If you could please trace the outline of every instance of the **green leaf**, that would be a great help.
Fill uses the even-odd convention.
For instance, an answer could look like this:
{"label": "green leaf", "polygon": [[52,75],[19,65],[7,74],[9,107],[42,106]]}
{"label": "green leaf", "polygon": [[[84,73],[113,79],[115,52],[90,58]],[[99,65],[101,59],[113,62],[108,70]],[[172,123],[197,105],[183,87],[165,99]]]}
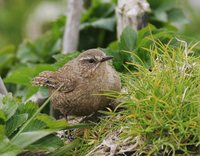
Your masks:
{"label": "green leaf", "polygon": [[32,120],[24,129],[23,132],[33,131],[40,130],[47,128],[47,124],[42,121],[38,120],[34,120],[36,119]]}
{"label": "green leaf", "polygon": [[36,48],[34,44],[27,40],[25,40],[19,47],[17,53],[17,58],[21,60],[20,61],[23,63],[32,62],[37,62],[41,59],[40,58],[37,54],[37,52]]}
{"label": "green leaf", "polygon": [[45,114],[42,114],[38,115],[36,119],[37,119],[47,124],[48,127],[53,129],[58,128],[63,128],[67,127],[68,124],[67,123],[65,119],[56,120],[53,118]]}
{"label": "green leaf", "polygon": [[49,70],[51,71],[56,69],[52,66],[47,64],[38,64],[40,65],[36,65],[33,67],[23,67],[14,71],[10,73],[9,74],[4,80],[5,82],[9,83],[13,83],[27,86],[31,86],[31,85],[30,81],[31,83],[32,78],[41,72],[45,70]]}
{"label": "green leaf", "polygon": [[112,31],[114,30],[116,20],[115,17],[110,17],[112,18],[103,18],[96,21],[90,24],[93,26],[93,27],[107,30]]}
{"label": "green leaf", "polygon": [[13,144],[18,146],[22,148],[24,148],[30,145],[40,139],[48,135],[54,133],[52,132],[56,132],[56,130],[48,129],[44,129],[46,130],[42,130],[27,132],[23,132],[21,133],[11,141],[12,143]]}
{"label": "green leaf", "polygon": [[2,72],[3,68],[9,68],[12,64],[15,58],[15,50],[14,52],[15,47],[13,45],[9,45],[1,49],[0,50],[0,72]]}
{"label": "green leaf", "polygon": [[6,96],[4,96],[0,94],[0,108],[4,113],[6,117],[6,121],[10,119],[15,113],[18,107],[18,104],[17,104],[15,99],[11,97],[13,96],[10,94],[9,94]]}
{"label": "green leaf", "polygon": [[29,101],[28,103],[24,104],[20,104],[17,111],[17,114],[24,114],[28,113],[28,118],[32,117],[33,115],[38,109],[39,108],[37,104],[34,103]]}
{"label": "green leaf", "polygon": [[6,135],[9,136],[21,126],[28,118],[28,114],[26,112],[25,114],[15,115],[7,121],[6,126]]}
{"label": "green leaf", "polygon": [[159,10],[164,10],[164,11],[169,9],[173,7],[176,3],[178,1],[170,0],[165,1],[167,0],[148,0],[149,3],[152,9],[152,10],[161,9]]}
{"label": "green leaf", "polygon": [[176,7],[177,4],[176,1],[172,0],[167,0],[169,1],[163,0],[148,0],[150,1],[151,9],[153,5],[154,6],[152,10],[153,10],[155,17],[155,19],[159,21],[166,22],[168,21],[168,14],[167,12],[172,9]]}
{"label": "green leaf", "polygon": [[90,22],[95,20],[96,19],[104,18],[112,16],[114,16],[115,6],[113,3],[107,3],[100,1],[91,1],[92,4],[91,5],[86,12],[84,12],[81,18],[82,23],[86,22]]}
{"label": "green leaf", "polygon": [[185,15],[184,14],[183,10],[179,8],[174,8],[168,11],[168,17],[169,21],[173,22],[174,23],[183,24],[188,23],[188,21]]}
{"label": "green leaf", "polygon": [[27,99],[31,97],[33,94],[37,93],[38,89],[38,87],[36,86],[33,86],[25,88],[24,98],[25,96]]}
{"label": "green leaf", "polygon": [[67,154],[65,153],[70,153],[68,152],[78,146],[78,144],[81,142],[78,140],[76,140],[72,142],[68,144],[67,144],[53,152],[47,155],[50,156],[59,156]]}
{"label": "green leaf", "polygon": [[103,29],[110,31],[114,31],[114,29],[116,21],[115,17],[111,17],[107,18],[101,18],[92,22],[86,22],[82,24],[81,23],[80,30],[87,28],[85,27],[92,27],[96,28]]}
{"label": "green leaf", "polygon": [[3,156],[15,156],[22,150],[21,148],[17,146],[12,144],[8,138],[4,136],[1,140],[0,138],[0,155]]}
{"label": "green leaf", "polygon": [[5,136],[5,125],[1,124],[0,125],[0,140],[4,138]]}
{"label": "green leaf", "polygon": [[131,51],[135,49],[136,47],[137,38],[137,34],[136,31],[135,31],[130,27],[129,26],[124,29],[120,38],[120,41],[119,46],[121,50],[126,50]]}
{"label": "green leaf", "polygon": [[2,112],[4,111],[0,109],[0,124],[4,124],[5,120],[6,122],[6,117],[4,112]]}
{"label": "green leaf", "polygon": [[62,140],[58,137],[54,135],[50,134],[52,135],[49,135],[41,139],[40,139],[36,142],[27,147],[27,148],[32,150],[33,149],[40,149],[44,150],[53,151],[63,146],[64,145]]}
{"label": "green leaf", "polygon": [[53,58],[55,58],[57,62],[54,64],[54,67],[58,68],[61,67],[68,62],[79,55],[81,53],[77,52],[71,52],[73,53],[65,54],[58,54],[53,56]]}
{"label": "green leaf", "polygon": [[123,60],[124,62],[123,58],[120,57],[120,51],[118,50],[113,49],[109,48],[105,49],[102,50],[107,54],[107,55],[115,57],[112,59],[113,66],[114,66],[116,70],[122,72],[124,68],[123,65]]}

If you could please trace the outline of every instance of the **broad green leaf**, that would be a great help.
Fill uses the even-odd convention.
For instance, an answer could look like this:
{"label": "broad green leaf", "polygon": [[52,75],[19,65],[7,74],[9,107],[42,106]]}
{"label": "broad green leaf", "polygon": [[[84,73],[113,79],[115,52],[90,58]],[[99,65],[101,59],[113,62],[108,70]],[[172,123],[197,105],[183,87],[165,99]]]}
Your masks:
{"label": "broad green leaf", "polygon": [[62,140],[58,137],[52,134],[53,135],[49,135],[41,139],[40,139],[36,142],[27,147],[29,149],[41,149],[51,151],[57,150],[55,149],[62,147],[64,145]]}
{"label": "broad green leaf", "polygon": [[71,60],[76,57],[81,53],[78,52],[71,52],[73,53],[65,54],[58,54],[53,56],[56,60],[57,62],[53,65],[57,68],[62,67],[62,66]]}
{"label": "broad green leaf", "polygon": [[4,124],[0,124],[0,140],[4,138],[5,134],[5,125]]}
{"label": "broad green leaf", "polygon": [[121,35],[120,40],[119,46],[121,50],[126,50],[131,51],[135,49],[136,47],[137,38],[137,34],[135,30],[134,31],[131,27],[127,26],[129,27],[126,27],[123,31]]}
{"label": "broad green leaf", "polygon": [[38,89],[38,87],[36,86],[33,86],[25,88],[25,92],[24,97],[26,97],[26,99],[30,98],[33,94],[37,93]]}
{"label": "broad green leaf", "polygon": [[38,105],[32,102],[29,102],[25,104],[20,104],[17,111],[17,114],[28,114],[28,118],[32,117],[33,115],[37,110],[39,108]]}
{"label": "broad green leaf", "polygon": [[29,85],[31,80],[31,76],[29,75],[32,75],[32,68],[30,67],[23,67],[21,68],[16,70],[11,73],[9,73],[9,75],[3,80],[7,83],[13,83],[23,85]]}
{"label": "broad green leaf", "polygon": [[119,48],[119,43],[116,41],[114,41],[110,43],[108,47],[109,48],[113,50],[118,50]]}
{"label": "broad green leaf", "polygon": [[37,62],[41,59],[40,58],[37,54],[37,50],[34,44],[27,40],[25,40],[19,47],[17,53],[17,58],[21,60],[22,63],[33,62]]}
{"label": "broad green leaf", "polygon": [[31,67],[23,67],[14,71],[10,73],[9,74],[4,80],[5,82],[10,83],[20,84],[23,85],[30,86],[30,81],[31,83],[32,78],[41,72],[47,70],[54,70],[56,69],[52,66],[47,64],[41,64]]}
{"label": "broad green leaf", "polygon": [[110,17],[112,18],[103,18],[96,21],[90,24],[93,26],[93,27],[107,30],[112,31],[114,30],[114,28],[116,21],[115,17]]}
{"label": "broad green leaf", "polygon": [[167,0],[169,1],[163,0],[147,0],[153,10],[159,9],[163,10],[161,9],[166,10],[172,8],[176,3],[176,1],[172,0]]}
{"label": "broad green leaf", "polygon": [[148,0],[151,6],[152,9],[153,7],[153,10],[157,10],[164,11],[170,10],[172,8],[176,6],[177,2],[178,1],[170,0],[165,1],[167,0]]}
{"label": "broad green leaf", "polygon": [[0,139],[0,155],[3,156],[15,156],[21,151],[23,150],[21,148],[17,146],[12,144],[8,138],[4,136],[4,138]]}
{"label": "broad green leaf", "polygon": [[103,49],[103,50],[106,54],[114,57],[112,60],[113,65],[117,71],[123,71],[124,67],[123,66],[123,61],[125,61],[121,58],[120,53],[120,51],[118,50],[114,50],[110,48],[106,48],[108,49]]}
{"label": "broad green leaf", "polygon": [[45,114],[42,114],[38,115],[36,119],[37,119],[47,124],[48,127],[53,129],[58,128],[64,128],[68,125],[65,119],[56,120],[53,118]]}
{"label": "broad green leaf", "polygon": [[18,146],[22,148],[24,148],[30,145],[40,139],[54,132],[56,132],[56,130],[48,129],[43,129],[45,130],[32,131],[28,132],[24,132],[20,133],[17,137],[14,138],[16,139],[11,140],[11,143]]}
{"label": "broad green leaf", "polygon": [[38,130],[42,130],[46,128],[47,128],[47,124],[42,121],[35,119],[33,120],[27,125],[23,131],[23,132],[34,131]]}
{"label": "broad green leaf", "polygon": [[112,16],[114,16],[115,7],[116,6],[111,3],[105,3],[101,1],[91,1],[92,4],[91,5],[86,12],[84,12],[81,18],[81,22],[83,23],[85,22],[89,22],[94,21],[94,19],[104,18]]}
{"label": "broad green leaf", "polygon": [[22,150],[15,146],[13,146],[7,145],[11,148],[5,148],[6,151],[1,152],[3,153],[0,152],[0,155],[3,156],[15,156],[21,152],[22,152]]}
{"label": "broad green leaf", "polygon": [[15,113],[18,107],[18,103],[16,101],[12,96],[13,95],[9,94],[8,95],[3,97],[1,94],[0,97],[1,95],[0,100],[0,108],[4,113],[6,117],[6,121],[10,119]]}
{"label": "broad green leaf", "polygon": [[181,24],[189,23],[188,22],[188,20],[187,20],[185,15],[184,14],[183,10],[179,8],[174,8],[168,11],[168,20],[174,23]]}
{"label": "broad green leaf", "polygon": [[149,0],[152,10],[154,14],[154,18],[159,21],[166,22],[169,20],[168,17],[168,12],[172,9],[177,7],[177,2],[173,0],[158,0],[160,1],[156,0]]}
{"label": "broad green leaf", "polygon": [[5,120],[6,122],[6,117],[4,112],[2,112],[4,111],[0,109],[0,124],[4,124]]}
{"label": "broad green leaf", "polygon": [[78,140],[76,140],[72,142],[68,144],[67,144],[60,148],[51,153],[48,154],[48,156],[59,156],[67,154],[65,153],[70,153],[68,152],[78,146],[78,144],[81,142]]}
{"label": "broad green leaf", "polygon": [[101,18],[97,20],[92,22],[88,22],[81,24],[80,28],[81,30],[86,28],[87,27],[92,27],[96,28],[103,29],[110,31],[113,31],[114,29],[114,28],[116,21],[115,17],[110,17],[108,18]]}
{"label": "broad green leaf", "polygon": [[13,45],[9,45],[1,49],[0,50],[0,73],[3,69],[4,68],[9,68],[12,64],[15,58],[15,49],[14,51],[15,47]]}
{"label": "broad green leaf", "polygon": [[7,121],[6,126],[6,135],[9,136],[21,126],[28,118],[28,114],[26,113],[24,114],[15,115]]}

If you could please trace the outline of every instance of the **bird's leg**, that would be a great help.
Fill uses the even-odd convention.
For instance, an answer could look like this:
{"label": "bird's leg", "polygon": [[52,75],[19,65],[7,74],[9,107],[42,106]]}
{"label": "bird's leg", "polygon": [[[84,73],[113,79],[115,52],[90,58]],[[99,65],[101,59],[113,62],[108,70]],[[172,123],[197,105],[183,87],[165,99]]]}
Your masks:
{"label": "bird's leg", "polygon": [[68,117],[66,113],[64,116],[64,117],[67,123],[68,123]]}
{"label": "bird's leg", "polygon": [[[74,129],[69,129],[65,131],[66,137],[66,138],[68,141],[69,142],[73,141],[75,138],[75,134]],[[68,118],[68,116],[65,112],[64,117],[67,123],[69,123]]]}

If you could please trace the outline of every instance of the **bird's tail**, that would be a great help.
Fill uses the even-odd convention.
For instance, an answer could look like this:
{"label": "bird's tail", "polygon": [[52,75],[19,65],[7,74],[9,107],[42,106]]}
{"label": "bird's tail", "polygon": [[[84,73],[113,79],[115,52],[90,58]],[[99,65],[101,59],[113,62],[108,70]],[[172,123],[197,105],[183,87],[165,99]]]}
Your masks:
{"label": "bird's tail", "polygon": [[54,72],[49,71],[45,71],[39,74],[39,75],[34,78],[33,77],[32,83],[33,85],[40,86],[54,87],[55,83],[54,80],[55,82],[54,76]]}

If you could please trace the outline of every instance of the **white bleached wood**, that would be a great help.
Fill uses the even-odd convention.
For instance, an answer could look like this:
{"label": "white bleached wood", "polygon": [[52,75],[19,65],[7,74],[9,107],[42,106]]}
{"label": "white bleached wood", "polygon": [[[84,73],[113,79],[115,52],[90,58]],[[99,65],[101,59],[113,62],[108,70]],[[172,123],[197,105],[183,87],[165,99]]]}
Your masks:
{"label": "white bleached wood", "polygon": [[79,33],[80,19],[83,6],[83,1],[81,0],[68,0],[67,20],[66,22],[64,35],[63,40],[63,53],[66,54],[74,51],[77,50],[78,43],[79,37]]}
{"label": "white bleached wood", "polygon": [[1,77],[0,78],[0,94],[6,95],[8,93],[6,88]]}
{"label": "white bleached wood", "polygon": [[117,32],[118,40],[123,30],[126,26],[130,26],[134,29],[137,30],[142,27],[141,26],[143,23],[143,16],[144,16],[146,12],[150,11],[150,7],[148,2],[145,0],[118,0],[118,5],[116,9],[117,23]]}

